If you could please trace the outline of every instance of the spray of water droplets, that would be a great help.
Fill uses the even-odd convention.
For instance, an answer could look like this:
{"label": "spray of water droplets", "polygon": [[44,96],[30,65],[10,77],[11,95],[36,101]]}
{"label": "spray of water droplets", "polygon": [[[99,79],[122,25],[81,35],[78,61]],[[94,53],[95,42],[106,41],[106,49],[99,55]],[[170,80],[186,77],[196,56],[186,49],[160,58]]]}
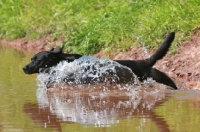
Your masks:
{"label": "spray of water droplets", "polygon": [[47,71],[49,72],[43,72],[39,74],[37,78],[37,82],[39,87],[48,87],[50,84],[55,83],[73,85],[91,84],[95,84],[100,82],[103,83],[113,83],[117,84],[121,83],[128,84],[136,84],[140,83],[138,82],[136,77],[129,68],[126,67],[121,65],[114,61],[107,59],[99,59],[94,57],[88,56],[83,56],[85,57],[81,57],[81,58],[69,63],[65,61],[61,62],[56,66],[52,67]]}

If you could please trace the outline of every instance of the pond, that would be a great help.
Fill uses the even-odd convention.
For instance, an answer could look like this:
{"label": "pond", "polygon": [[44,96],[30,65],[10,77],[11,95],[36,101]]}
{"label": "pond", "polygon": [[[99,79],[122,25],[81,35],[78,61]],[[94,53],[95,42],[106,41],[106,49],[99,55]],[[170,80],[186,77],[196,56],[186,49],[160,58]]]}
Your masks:
{"label": "pond", "polygon": [[[91,132],[108,132],[113,131],[111,132],[154,131],[152,132],[161,131],[200,131],[200,91],[196,90],[179,90],[173,91],[162,88],[163,84],[157,88],[151,88],[155,85],[153,83],[150,89],[142,89],[134,88],[127,90],[112,90],[108,92],[102,91],[91,91],[89,87],[83,91],[79,89],[75,90],[72,86],[66,90],[61,89],[53,90],[55,89],[47,90],[38,86],[36,79],[38,75],[28,75],[23,73],[22,67],[30,61],[32,54],[24,53],[5,47],[0,47],[0,97],[0,131],[11,132],[21,131],[30,132],[40,131],[41,132],[64,132],[68,131],[73,132],[80,132],[84,131]],[[100,87],[97,84],[96,87]]]}

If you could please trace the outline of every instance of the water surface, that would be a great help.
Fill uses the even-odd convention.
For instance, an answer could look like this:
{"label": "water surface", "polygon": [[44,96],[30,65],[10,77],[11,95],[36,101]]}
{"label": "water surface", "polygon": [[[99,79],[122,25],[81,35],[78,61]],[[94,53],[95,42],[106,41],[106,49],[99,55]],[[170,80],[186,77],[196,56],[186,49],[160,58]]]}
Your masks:
{"label": "water surface", "polygon": [[27,53],[22,53],[12,49],[3,47],[0,47],[0,98],[1,96],[0,105],[0,131],[15,131],[34,132],[38,131],[43,132],[64,132],[68,131],[73,132],[90,131],[88,132],[99,131],[106,132],[114,131],[112,132],[153,131],[199,131],[200,127],[200,91],[196,90],[181,90],[174,91],[166,90],[160,85],[149,85],[150,89],[140,89],[132,87],[132,89],[124,90],[117,90],[103,91],[98,89],[98,85],[95,86],[98,90],[92,90],[89,88],[81,89],[77,89],[68,86],[68,89],[55,89],[47,90],[38,86],[36,81],[37,75],[27,75],[22,72],[22,67],[29,62],[32,55]]}

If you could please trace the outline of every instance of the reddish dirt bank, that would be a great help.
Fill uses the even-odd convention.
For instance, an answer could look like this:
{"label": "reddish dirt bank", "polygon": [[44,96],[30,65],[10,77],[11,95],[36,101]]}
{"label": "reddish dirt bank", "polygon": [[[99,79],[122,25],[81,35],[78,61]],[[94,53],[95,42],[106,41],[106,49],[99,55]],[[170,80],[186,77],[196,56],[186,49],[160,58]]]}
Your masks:
{"label": "reddish dirt bank", "polygon": [[[177,85],[179,89],[200,89],[200,52],[198,51],[200,48],[200,29],[199,31],[195,31],[192,35],[192,39],[188,41],[183,42],[179,48],[178,53],[172,56],[168,55],[164,58],[156,63],[155,68],[156,68],[164,72],[170,76],[174,80]],[[28,41],[25,39],[20,39],[12,41],[2,40],[1,39],[0,43],[7,46],[10,46],[14,48],[22,51],[26,51],[36,53],[43,50],[47,50],[53,47],[57,47],[62,41],[62,39],[56,40],[58,41],[53,41],[52,37],[53,36],[49,35],[47,36],[42,38],[34,41]],[[111,58],[114,59],[143,59],[147,58],[143,49],[139,48],[135,49],[131,49],[131,50],[124,53],[119,53],[113,57]],[[98,53],[93,56],[100,57],[104,57],[103,51]],[[153,51],[148,51],[148,53],[153,53]]]}
{"label": "reddish dirt bank", "polygon": [[37,53],[37,52],[51,49],[53,47],[58,47],[63,40],[64,39],[60,38],[57,40],[55,42],[52,35],[47,35],[47,36],[40,38],[36,40],[27,40],[24,38],[13,40],[12,41],[6,40],[4,39],[0,40],[0,44],[4,46],[9,46],[13,48],[24,52],[24,51],[26,52]]}

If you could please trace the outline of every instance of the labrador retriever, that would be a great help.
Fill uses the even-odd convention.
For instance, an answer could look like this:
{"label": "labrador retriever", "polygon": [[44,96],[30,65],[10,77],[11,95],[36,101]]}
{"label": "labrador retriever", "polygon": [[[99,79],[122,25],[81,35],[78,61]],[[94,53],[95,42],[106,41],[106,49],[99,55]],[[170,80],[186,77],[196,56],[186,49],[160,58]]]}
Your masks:
{"label": "labrador retriever", "polygon": [[[162,44],[154,54],[150,57],[146,59],[142,60],[113,60],[120,64],[125,66],[131,69],[136,76],[137,76],[140,81],[143,81],[147,79],[147,78],[151,78],[157,82],[160,83],[164,84],[171,87],[175,89],[177,89],[177,87],[171,78],[169,77],[164,73],[152,67],[156,62],[164,57],[168,51],[175,37],[175,32],[171,32],[166,38]],[[68,54],[62,53],[63,48],[61,48],[57,50],[52,49],[49,51],[44,51],[40,52],[33,56],[30,63],[23,67],[23,71],[27,74],[39,73],[44,70],[56,65],[60,62],[62,61],[66,61],[71,62],[82,57],[82,55],[76,54]]]}

